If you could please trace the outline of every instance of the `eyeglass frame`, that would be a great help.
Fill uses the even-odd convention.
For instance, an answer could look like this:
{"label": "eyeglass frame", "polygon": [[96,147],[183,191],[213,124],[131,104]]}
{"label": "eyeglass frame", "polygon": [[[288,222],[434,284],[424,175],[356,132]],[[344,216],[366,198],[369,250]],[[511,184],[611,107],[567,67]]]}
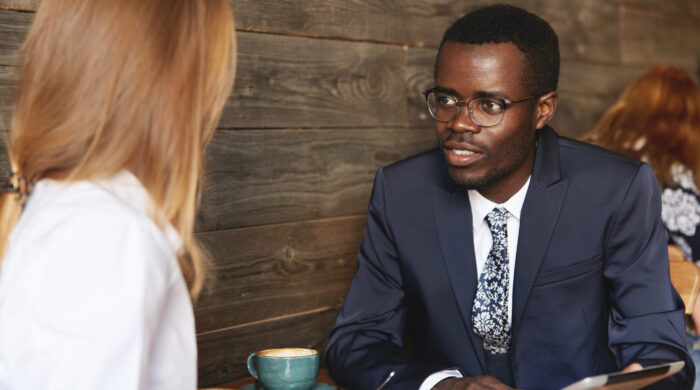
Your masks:
{"label": "eyeglass frame", "polygon": [[[428,102],[428,96],[434,92],[440,92],[440,87],[433,87],[423,92],[423,94],[426,100],[426,105],[428,105],[428,111],[431,117],[436,121],[443,123],[447,123],[456,119],[461,112],[462,106],[466,106],[470,120],[479,127],[485,128],[497,126],[501,123],[505,115],[505,110],[510,106],[516,103],[528,101],[543,95],[536,95],[515,99],[507,99],[495,97],[478,97],[467,100],[463,100],[446,93],[445,94],[455,99],[457,108],[454,117],[449,120],[441,120],[435,117],[431,111]],[[472,101],[481,99],[490,99],[499,100],[503,102],[504,111],[499,120],[496,124],[484,126],[480,124],[475,120],[474,120],[472,111],[469,106]]]}

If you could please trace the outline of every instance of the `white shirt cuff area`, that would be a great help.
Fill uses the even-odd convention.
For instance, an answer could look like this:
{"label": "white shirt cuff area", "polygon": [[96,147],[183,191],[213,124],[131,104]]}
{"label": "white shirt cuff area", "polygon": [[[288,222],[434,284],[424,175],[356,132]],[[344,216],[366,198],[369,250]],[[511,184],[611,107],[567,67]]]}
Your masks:
{"label": "white shirt cuff area", "polygon": [[463,377],[461,373],[457,370],[444,370],[432,374],[425,379],[421,385],[418,390],[429,390],[433,388],[437,384],[444,379],[452,377],[461,378]]}

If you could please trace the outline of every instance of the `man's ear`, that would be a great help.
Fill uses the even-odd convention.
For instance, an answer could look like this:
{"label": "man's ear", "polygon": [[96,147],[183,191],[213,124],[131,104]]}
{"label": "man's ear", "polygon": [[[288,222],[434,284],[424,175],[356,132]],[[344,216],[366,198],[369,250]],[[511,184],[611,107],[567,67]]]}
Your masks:
{"label": "man's ear", "polygon": [[534,119],[535,129],[541,129],[550,122],[555,112],[557,106],[558,100],[558,94],[555,90],[539,97],[536,103]]}

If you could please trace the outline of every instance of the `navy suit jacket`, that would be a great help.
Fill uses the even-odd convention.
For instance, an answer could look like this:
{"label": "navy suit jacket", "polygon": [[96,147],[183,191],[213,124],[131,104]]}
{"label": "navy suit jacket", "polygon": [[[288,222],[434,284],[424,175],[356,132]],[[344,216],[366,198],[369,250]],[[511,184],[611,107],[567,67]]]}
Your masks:
{"label": "navy suit jacket", "polygon": [[[558,389],[586,376],[615,371],[635,361],[645,365],[685,359],[685,370],[660,384],[660,388],[686,389],[693,384],[694,366],[686,351],[683,302],[670,284],[666,237],[660,216],[659,187],[651,167],[587,144],[558,136],[549,126],[538,131],[538,145],[531,180],[522,209],[514,278],[512,318],[512,372],[518,389]],[[328,343],[324,362],[335,382],[351,389],[375,389],[393,369],[397,373],[385,389],[417,389],[427,376],[442,369],[457,368],[466,376],[485,375],[485,354],[481,339],[473,333],[471,323],[472,304],[477,287],[477,272],[473,244],[471,212],[467,193],[449,180],[441,151],[433,150],[384,168],[378,171],[369,207],[365,237],[358,256],[358,268]]]}

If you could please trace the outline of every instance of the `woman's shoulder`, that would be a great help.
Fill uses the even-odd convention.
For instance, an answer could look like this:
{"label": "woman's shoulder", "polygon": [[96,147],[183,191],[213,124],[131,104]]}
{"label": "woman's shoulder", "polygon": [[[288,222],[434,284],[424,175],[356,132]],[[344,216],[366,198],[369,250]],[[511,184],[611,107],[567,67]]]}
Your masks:
{"label": "woman's shoulder", "polygon": [[[12,313],[13,322],[7,315],[0,323],[5,331],[0,343],[3,347],[12,344],[11,340],[25,337],[32,340],[32,346],[23,345],[15,350],[40,350],[57,357],[74,359],[76,365],[100,364],[118,354],[138,353],[163,334],[184,335],[186,346],[194,344],[194,323],[186,287],[178,266],[174,251],[162,230],[141,210],[98,183],[80,182],[70,184],[44,181],[37,184],[11,237],[0,273],[0,314]],[[22,362],[23,356],[11,356],[31,368],[26,371],[47,369],[44,361]],[[129,355],[125,361],[140,364],[141,355]],[[177,313],[164,316],[170,305],[176,305]],[[72,346],[66,353],[65,345]],[[196,350],[193,346],[187,352]]]}
{"label": "woman's shoulder", "polygon": [[56,226],[69,227],[77,227],[86,223],[98,225],[94,226],[106,229],[124,224],[132,224],[148,226],[149,219],[145,214],[95,183],[84,181],[65,183],[49,180],[44,180],[37,183],[23,210],[17,229],[27,228],[33,230],[38,230],[42,235],[53,231],[62,231]]}
{"label": "woman's shoulder", "polygon": [[71,183],[64,183],[46,180],[37,184],[13,233],[8,250],[8,256],[12,255],[12,248],[36,251],[47,254],[50,259],[65,254],[73,262],[86,261],[103,263],[120,262],[120,269],[130,270],[125,265],[131,264],[140,267],[164,267],[169,269],[176,265],[175,255],[176,249],[163,228],[159,227],[146,213],[145,205],[134,204],[115,194],[97,183],[84,181]]}
{"label": "woman's shoulder", "polygon": [[52,219],[61,220],[69,216],[73,219],[108,219],[113,222],[124,221],[137,221],[148,218],[144,213],[100,186],[94,182],[84,181],[65,183],[49,180],[44,180],[37,183],[27,202],[22,216],[31,219],[42,219],[44,223]]}

